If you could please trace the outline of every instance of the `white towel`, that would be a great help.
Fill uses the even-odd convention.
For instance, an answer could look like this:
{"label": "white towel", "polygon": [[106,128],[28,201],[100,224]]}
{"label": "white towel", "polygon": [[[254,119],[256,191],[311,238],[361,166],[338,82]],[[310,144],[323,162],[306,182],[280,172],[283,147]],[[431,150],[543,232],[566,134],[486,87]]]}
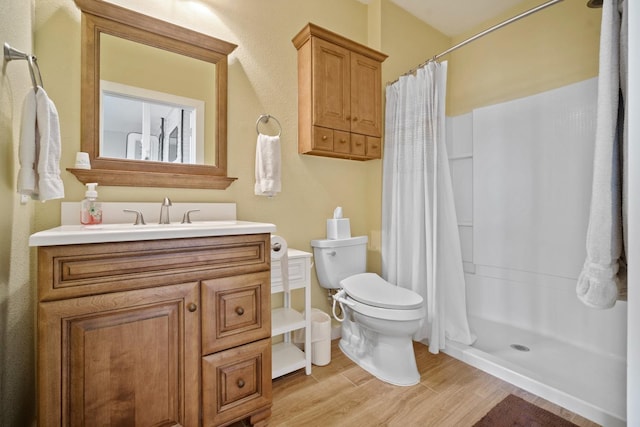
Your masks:
{"label": "white towel", "polygon": [[601,30],[600,55],[598,86],[598,109],[594,158],[594,168],[589,225],[587,233],[587,257],[582,271],[578,279],[576,291],[579,299],[588,306],[596,308],[609,308],[614,305],[620,292],[626,292],[626,266],[623,249],[623,186],[624,166],[623,155],[624,99],[619,97],[620,89],[626,89],[625,71],[620,65],[625,63],[624,50],[619,47],[626,44],[626,36],[625,27],[620,24],[625,19],[624,8],[624,0],[605,0],[603,7]]}
{"label": "white towel", "polygon": [[19,153],[21,167],[18,178],[18,193],[31,196],[35,200],[43,201],[64,198],[64,189],[60,174],[59,164],[61,153],[61,141],[57,109],[42,87],[38,87],[37,92],[29,91],[24,102]]}
{"label": "white towel", "polygon": [[36,152],[36,94],[33,90],[29,90],[25,98],[23,105],[19,152],[20,169],[18,175],[18,193],[33,197],[37,192]]}
{"label": "white towel", "polygon": [[255,178],[256,180],[254,190],[256,195],[268,196],[270,197],[281,191],[281,152],[279,136],[271,136],[258,134],[256,150],[255,167]]}

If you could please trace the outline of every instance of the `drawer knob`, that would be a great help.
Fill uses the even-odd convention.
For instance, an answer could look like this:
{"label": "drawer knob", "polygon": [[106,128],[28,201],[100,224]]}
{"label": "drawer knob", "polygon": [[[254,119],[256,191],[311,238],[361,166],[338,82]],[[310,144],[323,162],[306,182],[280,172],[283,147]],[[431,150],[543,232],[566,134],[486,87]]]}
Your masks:
{"label": "drawer knob", "polygon": [[340,142],[341,143],[343,144],[347,142],[346,141],[345,139],[341,139]]}
{"label": "drawer knob", "polygon": [[189,303],[187,307],[188,311],[193,312],[195,312],[197,309],[197,305],[194,303]]}
{"label": "drawer knob", "polygon": [[240,378],[237,382],[238,389],[239,388],[243,388],[245,385],[245,381],[241,379]]}
{"label": "drawer knob", "polygon": [[326,136],[322,136],[322,140],[324,141],[327,140],[327,136],[325,135]]}
{"label": "drawer knob", "polygon": [[240,316],[244,314],[244,309],[241,307],[239,306],[235,308],[235,312]]}

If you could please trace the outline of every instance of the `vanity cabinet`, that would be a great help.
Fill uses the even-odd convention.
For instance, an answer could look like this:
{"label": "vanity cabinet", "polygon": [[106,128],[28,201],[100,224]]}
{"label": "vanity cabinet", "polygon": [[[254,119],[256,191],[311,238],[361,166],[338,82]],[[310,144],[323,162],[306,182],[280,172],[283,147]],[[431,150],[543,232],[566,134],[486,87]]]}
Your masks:
{"label": "vanity cabinet", "polygon": [[253,425],[267,425],[271,408],[270,234],[258,234],[141,241],[44,246],[38,247],[38,424],[42,426],[144,425],[217,426],[248,418]]}
{"label": "vanity cabinet", "polygon": [[388,56],[310,23],[301,30],[293,39],[293,43],[298,51],[298,131],[299,153],[362,160],[381,158],[382,106],[381,64]]}

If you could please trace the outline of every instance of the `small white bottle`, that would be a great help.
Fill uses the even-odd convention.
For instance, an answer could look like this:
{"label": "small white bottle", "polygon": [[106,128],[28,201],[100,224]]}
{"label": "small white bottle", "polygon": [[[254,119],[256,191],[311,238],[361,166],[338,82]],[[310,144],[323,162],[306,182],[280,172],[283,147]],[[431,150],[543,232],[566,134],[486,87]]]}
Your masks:
{"label": "small white bottle", "polygon": [[86,225],[102,224],[102,214],[101,203],[97,201],[98,194],[96,190],[97,183],[86,183],[87,189],[85,197],[81,203],[81,224]]}

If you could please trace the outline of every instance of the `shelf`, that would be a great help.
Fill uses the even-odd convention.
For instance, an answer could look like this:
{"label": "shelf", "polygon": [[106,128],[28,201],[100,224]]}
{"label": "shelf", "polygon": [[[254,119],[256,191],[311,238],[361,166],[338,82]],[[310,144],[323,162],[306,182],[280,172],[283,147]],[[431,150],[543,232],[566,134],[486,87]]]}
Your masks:
{"label": "shelf", "polygon": [[304,368],[307,364],[305,353],[299,349],[294,344],[288,343],[281,343],[272,345],[272,378],[276,378],[298,369]]}
{"label": "shelf", "polygon": [[[287,253],[288,267],[289,289],[285,292],[282,285],[282,264],[274,261],[271,266],[271,294],[283,293],[283,303],[281,307],[271,309],[271,336],[283,335],[283,342],[273,345],[272,352],[272,379],[300,369],[304,368],[307,375],[311,375],[311,345],[310,341],[311,311],[310,277],[311,265],[311,253],[289,248]],[[299,311],[292,308],[292,295],[294,289],[304,293],[304,315]],[[291,332],[301,329],[306,337],[303,351],[291,343]]]}
{"label": "shelf", "polygon": [[[272,283],[271,286],[271,294],[284,292],[284,288],[283,288],[282,284],[276,284]],[[293,283],[290,282],[289,290],[303,289],[307,286],[304,282],[302,283],[293,282]]]}
{"label": "shelf", "polygon": [[299,312],[293,309],[292,308],[280,308],[272,309],[271,319],[272,325],[272,336],[274,336],[306,327],[306,322],[304,316]]}

